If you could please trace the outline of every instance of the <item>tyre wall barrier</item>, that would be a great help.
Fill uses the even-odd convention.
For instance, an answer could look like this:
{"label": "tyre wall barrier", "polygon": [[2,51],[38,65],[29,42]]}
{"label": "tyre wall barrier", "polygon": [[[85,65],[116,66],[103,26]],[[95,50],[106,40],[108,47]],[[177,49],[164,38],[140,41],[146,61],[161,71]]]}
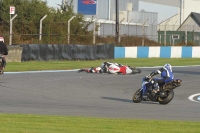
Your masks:
{"label": "tyre wall barrier", "polygon": [[140,46],[138,47],[115,47],[115,52],[114,57],[117,58],[200,58],[200,47],[198,46],[193,47],[187,46],[171,46],[153,47],[149,47],[143,46],[145,47]]}
{"label": "tyre wall barrier", "polygon": [[21,61],[41,61],[60,60],[89,60],[108,59],[114,59],[114,44],[109,44],[89,45],[70,45],[62,44],[64,45],[56,44],[53,45],[49,44],[28,44],[24,45],[21,45],[21,47],[23,47],[22,57]]}

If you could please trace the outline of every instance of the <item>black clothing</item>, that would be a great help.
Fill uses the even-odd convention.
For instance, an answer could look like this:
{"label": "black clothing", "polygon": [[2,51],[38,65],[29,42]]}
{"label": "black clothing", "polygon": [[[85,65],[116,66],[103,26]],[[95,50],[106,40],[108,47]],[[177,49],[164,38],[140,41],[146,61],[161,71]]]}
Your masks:
{"label": "black clothing", "polygon": [[0,54],[3,55],[8,55],[8,50],[6,45],[2,42],[0,42]]}
{"label": "black clothing", "polygon": [[5,56],[2,55],[8,55],[8,50],[6,45],[1,41],[0,42],[0,59],[2,59],[1,66],[2,67],[0,71],[1,74],[3,74],[3,72],[6,66],[6,61]]}

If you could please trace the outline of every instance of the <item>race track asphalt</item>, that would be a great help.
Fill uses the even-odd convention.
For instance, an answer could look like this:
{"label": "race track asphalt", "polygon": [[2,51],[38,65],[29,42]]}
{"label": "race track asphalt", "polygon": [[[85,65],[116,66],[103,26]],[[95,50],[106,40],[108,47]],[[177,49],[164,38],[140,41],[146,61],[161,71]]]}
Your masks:
{"label": "race track asphalt", "polygon": [[96,117],[107,118],[118,118],[141,119],[177,120],[200,121],[200,103],[188,100],[188,97],[194,94],[200,93],[200,66],[196,66],[192,67],[173,67],[175,78],[179,78],[183,80],[182,85],[174,90],[175,94],[174,98],[168,105],[161,105],[158,103],[149,102],[133,103],[132,100],[132,96],[136,90],[140,88],[141,84],[141,79],[157,68],[141,68],[142,74],[128,75],[94,74],[84,73],[86,72],[77,73],[76,71],[64,72],[52,72],[30,73],[6,73],[0,76],[0,113],[30,114],[72,116]]}

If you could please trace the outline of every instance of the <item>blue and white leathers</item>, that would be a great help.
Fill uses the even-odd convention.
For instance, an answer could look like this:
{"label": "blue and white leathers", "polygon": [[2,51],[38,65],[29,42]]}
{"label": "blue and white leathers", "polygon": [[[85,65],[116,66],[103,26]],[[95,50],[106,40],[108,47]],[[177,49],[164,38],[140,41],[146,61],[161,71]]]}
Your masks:
{"label": "blue and white leathers", "polygon": [[152,78],[154,79],[150,82],[146,81],[144,77],[143,80],[142,87],[143,91],[143,95],[144,94],[147,88],[146,88],[149,83],[151,85],[157,83],[160,85],[161,85],[168,82],[172,81],[174,79],[174,75],[172,71],[172,68],[170,64],[165,64],[164,67],[160,68],[159,70],[155,71],[150,74],[150,77],[152,77],[158,74],[161,74],[161,78]]}
{"label": "blue and white leathers", "polygon": [[[165,83],[170,81],[174,79],[174,75],[172,71],[171,65],[167,64],[164,66],[164,67],[156,71],[159,73],[161,73],[161,79],[165,79],[164,80]],[[158,80],[160,79],[156,79],[154,80]]]}

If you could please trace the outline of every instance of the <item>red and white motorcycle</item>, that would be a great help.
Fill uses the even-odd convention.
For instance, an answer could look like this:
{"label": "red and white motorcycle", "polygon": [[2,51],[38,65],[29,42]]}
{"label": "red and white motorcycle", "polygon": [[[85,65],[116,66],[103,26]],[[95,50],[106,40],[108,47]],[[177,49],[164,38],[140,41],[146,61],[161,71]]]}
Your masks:
{"label": "red and white motorcycle", "polygon": [[134,74],[141,73],[141,70],[136,68],[132,68],[129,66],[116,63],[107,62],[103,62],[101,66],[102,70],[103,68],[104,73],[107,72],[105,73],[116,74],[125,74],[123,75]]}

